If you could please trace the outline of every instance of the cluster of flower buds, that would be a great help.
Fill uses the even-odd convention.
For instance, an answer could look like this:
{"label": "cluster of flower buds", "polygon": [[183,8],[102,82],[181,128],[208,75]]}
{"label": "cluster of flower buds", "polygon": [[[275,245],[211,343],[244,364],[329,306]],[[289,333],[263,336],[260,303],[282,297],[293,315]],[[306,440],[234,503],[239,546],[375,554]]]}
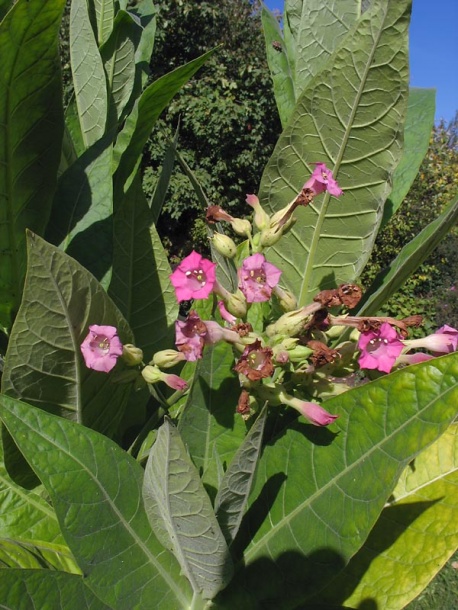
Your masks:
{"label": "cluster of flower buds", "polygon": [[[247,220],[233,217],[218,206],[211,206],[206,213],[209,223],[224,221],[230,224],[235,233],[246,238],[248,243],[239,250],[252,253],[241,259],[235,241],[221,233],[213,233],[212,245],[222,255],[230,259],[237,269],[237,288],[232,293],[219,283],[216,276],[216,264],[194,251],[177,266],[170,277],[178,302],[212,298],[222,322],[203,320],[196,309],[192,309],[185,318],[175,322],[176,350],[166,350],[156,353],[150,363],[141,370],[142,378],[151,385],[161,381],[180,392],[186,390],[187,383],[176,375],[167,374],[163,370],[183,362],[201,359],[206,346],[225,341],[233,346],[235,361],[234,370],[238,373],[241,387],[237,411],[246,418],[266,400],[273,406],[286,405],[295,409],[315,425],[328,425],[337,418],[315,401],[342,392],[362,382],[358,370],[375,370],[387,374],[396,367],[415,364],[458,349],[458,331],[447,325],[423,339],[408,339],[408,328],[421,325],[421,315],[399,320],[387,317],[362,317],[332,314],[335,308],[354,309],[363,295],[358,285],[348,283],[318,293],[310,304],[298,309],[294,295],[280,284],[282,271],[266,260],[261,250],[276,243],[294,223],[293,211],[299,206],[306,206],[318,195],[326,191],[337,198],[343,192],[324,163],[317,163],[312,175],[295,198],[284,208],[270,217],[255,195],[247,195],[247,202],[253,209],[253,224]],[[119,356],[130,366],[142,364],[143,354],[133,346],[122,345],[114,327],[93,325],[81,348],[87,366],[99,371],[110,372]],[[250,322],[250,310],[259,303],[269,303],[267,318],[268,322],[260,332],[254,332]],[[284,313],[275,319],[275,313],[279,308]]]}

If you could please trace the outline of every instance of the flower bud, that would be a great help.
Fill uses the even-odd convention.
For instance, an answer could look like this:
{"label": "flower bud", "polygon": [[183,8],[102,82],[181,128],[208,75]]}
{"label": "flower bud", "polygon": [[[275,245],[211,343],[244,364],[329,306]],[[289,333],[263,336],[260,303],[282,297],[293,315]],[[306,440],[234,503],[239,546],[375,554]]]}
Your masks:
{"label": "flower bud", "polygon": [[142,363],[143,359],[143,351],[139,348],[131,344],[123,344],[122,359],[127,366],[136,366]]}
{"label": "flower bud", "polygon": [[151,364],[161,368],[170,368],[174,366],[180,362],[185,360],[185,356],[182,352],[171,349],[165,349],[167,350],[162,350],[155,353],[151,362]]}
{"label": "flower bud", "polygon": [[143,368],[141,373],[143,378],[147,383],[152,384],[158,383],[162,379],[162,374],[160,370],[157,366],[148,365]]}
{"label": "flower bud", "polygon": [[287,312],[291,312],[297,308],[297,301],[294,295],[289,291],[280,287],[279,284],[273,288],[274,295],[275,294],[279,300],[279,303],[282,309]]}
{"label": "flower bud", "polygon": [[235,233],[241,236],[245,236],[246,237],[250,236],[252,232],[252,228],[251,224],[248,220],[244,219],[237,218],[233,218],[231,222],[230,222]]}
{"label": "flower bud", "polygon": [[276,335],[294,336],[300,332],[310,317],[304,313],[304,308],[303,308],[289,312],[283,315],[274,323],[268,326],[266,330],[267,336],[272,337]]}
{"label": "flower bud", "polygon": [[244,295],[240,289],[236,293],[230,294],[226,302],[226,306],[228,311],[236,317],[241,318],[245,317],[247,310],[246,299]]}
{"label": "flower bud", "polygon": [[261,205],[257,196],[255,195],[247,195],[246,202],[253,207],[254,211],[254,223],[257,228],[262,231],[268,227],[270,222],[270,217],[266,212]]}
{"label": "flower bud", "polygon": [[218,253],[227,258],[234,258],[237,252],[237,248],[235,242],[228,236],[217,232],[216,231],[210,239],[212,245]]}

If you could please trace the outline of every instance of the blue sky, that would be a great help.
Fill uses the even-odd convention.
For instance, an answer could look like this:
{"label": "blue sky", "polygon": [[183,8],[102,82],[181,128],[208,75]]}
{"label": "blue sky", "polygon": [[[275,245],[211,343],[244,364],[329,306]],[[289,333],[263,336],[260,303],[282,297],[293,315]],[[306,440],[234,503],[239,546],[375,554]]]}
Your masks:
{"label": "blue sky", "polygon": [[[448,121],[453,118],[458,107],[458,0],[413,0],[413,6],[410,33],[410,86],[436,88],[436,120],[443,118]],[[283,10],[284,0],[265,0],[266,5],[271,9]]]}

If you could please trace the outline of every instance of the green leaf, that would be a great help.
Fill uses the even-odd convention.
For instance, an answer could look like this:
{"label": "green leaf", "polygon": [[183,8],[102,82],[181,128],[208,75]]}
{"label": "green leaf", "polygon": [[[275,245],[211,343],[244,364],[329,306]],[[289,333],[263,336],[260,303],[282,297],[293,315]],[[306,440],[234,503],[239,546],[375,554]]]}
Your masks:
{"label": "green leaf", "polygon": [[155,351],[168,348],[174,343],[174,323],[178,314],[178,305],[169,278],[171,271],[167,258],[154,225],[151,212],[146,201],[142,188],[140,176],[137,175],[115,217],[114,223],[115,233],[115,246],[113,264],[113,275],[109,293],[130,324],[134,334],[137,346],[144,350],[147,361],[151,359]]}
{"label": "green leaf", "polygon": [[232,460],[221,481],[215,500],[215,514],[228,544],[232,543],[239,529],[246,507],[251,490],[257,465],[260,455],[263,435],[267,414],[267,407],[265,407],[258,417]]}
{"label": "green leaf", "polygon": [[54,544],[46,541],[34,540],[29,541],[24,539],[14,540],[0,538],[0,568],[10,568],[59,570],[59,571],[77,574],[81,573],[68,547],[63,544]]}
{"label": "green leaf", "polygon": [[111,165],[113,151],[112,142],[113,134],[108,134],[98,141],[81,155],[60,178],[54,199],[51,217],[45,236],[48,241],[66,250],[69,255],[75,258],[101,281],[110,269],[113,255],[113,189]]}
{"label": "green leaf", "polygon": [[189,606],[191,595],[190,588],[179,574],[179,567],[173,556],[161,546],[151,531],[141,497],[143,471],[140,465],[108,438],[78,424],[50,415],[31,406],[5,396],[0,396],[1,416],[10,433],[50,494],[64,536],[85,576],[85,582],[100,599],[114,610],[137,609],[180,610]]}
{"label": "green leaf", "polygon": [[18,0],[0,23],[0,55],[2,63],[0,74],[0,188],[0,324],[9,330],[20,303],[26,267],[25,228],[43,233],[50,213],[60,159],[60,151],[64,125],[61,95],[60,61],[58,53],[58,34],[65,0],[37,0],[33,2]]}
{"label": "green leaf", "polygon": [[231,591],[223,592],[224,608],[238,607],[234,600],[247,590],[260,608],[265,600],[278,609],[295,608],[328,584],[360,548],[371,531],[403,470],[414,457],[443,434],[455,416],[458,402],[458,354],[454,353],[413,367],[408,367],[347,392],[324,403],[328,411],[340,414],[331,429],[316,428],[299,420],[288,429],[283,431],[266,445],[258,467],[257,478],[246,520],[247,531],[256,532],[244,555],[244,563],[231,584]]}
{"label": "green leaf", "polygon": [[383,227],[398,209],[408,192],[418,173],[421,164],[427,152],[432,128],[434,124],[435,106],[435,89],[410,88],[409,94],[407,112],[404,130],[404,148],[402,156],[393,176],[393,189],[385,205],[381,227]]}
{"label": "green leaf", "polygon": [[163,76],[146,88],[126,121],[123,129],[119,135],[116,143],[114,159],[116,171],[116,180],[119,189],[126,191],[135,174],[140,161],[142,152],[148,138],[158,118],[174,96],[182,87],[206,61],[213,51],[209,52]]}
{"label": "green leaf", "polygon": [[126,11],[119,11],[116,17],[111,35],[100,50],[107,78],[108,89],[111,103],[113,103],[116,111],[116,118],[119,120],[125,107],[131,96],[135,80],[135,49],[139,26]]}
{"label": "green leaf", "polygon": [[123,343],[130,343],[133,339],[131,330],[119,311],[99,284],[89,272],[63,252],[33,234],[28,235],[29,258],[28,270],[23,299],[11,336],[6,356],[2,382],[2,391],[10,396],[22,399],[45,410],[94,428],[110,436],[116,433],[130,389],[130,384],[114,383],[117,373],[124,368],[121,360],[109,375],[91,370],[85,366],[81,355],[80,346],[91,324],[103,324],[115,326]]}
{"label": "green leaf", "polygon": [[113,29],[114,25],[115,11],[114,0],[91,0],[92,5],[93,3],[96,18],[97,28],[97,37],[99,46],[107,41]]}
{"label": "green leaf", "polygon": [[174,138],[167,147],[164,154],[164,158],[160,175],[155,186],[153,194],[149,203],[150,208],[152,213],[153,221],[156,224],[159,218],[167,193],[175,163],[176,152],[176,148],[178,140],[179,128],[177,128]]}
{"label": "green leaf", "polygon": [[296,99],[294,84],[294,72],[283,37],[279,22],[272,12],[263,4],[262,13],[262,23],[266,46],[266,51],[268,63],[271,74],[276,103],[283,128],[287,123],[295,107]]}
{"label": "green leaf", "polygon": [[347,606],[359,607],[363,599],[370,599],[380,608],[387,610],[397,610],[403,608],[421,592],[440,568],[458,548],[458,530],[455,516],[458,509],[458,426],[454,425],[432,445],[418,456],[404,471],[394,491],[391,501],[381,514],[367,541],[345,569],[327,590],[320,592],[320,601],[344,601]]}
{"label": "green leaf", "polygon": [[243,420],[236,412],[237,402],[241,387],[233,370],[234,358],[231,346],[223,341],[212,347],[205,346],[203,357],[198,363],[193,385],[179,423],[180,434],[196,466],[202,473],[204,483],[216,490],[218,483],[218,471],[216,462],[213,458],[215,449],[223,462],[230,463],[245,435],[245,426]]}
{"label": "green leaf", "polygon": [[86,148],[92,145],[104,135],[107,117],[107,94],[105,74],[98,47],[91,24],[88,9],[87,0],[72,0],[70,15],[70,54],[74,88],[76,102],[83,140]]}
{"label": "green leaf", "polygon": [[399,254],[390,264],[377,275],[369,289],[365,294],[358,310],[358,315],[374,315],[380,308],[395,292],[401,288],[408,277],[418,268],[456,223],[458,219],[458,196],[447,207],[442,214],[421,231],[418,235],[404,246]]}
{"label": "green leaf", "polygon": [[345,39],[345,44],[336,51],[300,97],[290,122],[279,140],[262,178],[260,193],[261,203],[273,210],[281,209],[295,198],[310,175],[314,162],[324,162],[334,173],[345,193],[340,200],[321,194],[307,207],[296,210],[297,223],[268,254],[268,258],[283,270],[282,279],[297,296],[299,306],[307,304],[319,290],[333,288],[340,283],[355,280],[369,256],[390,187],[390,178],[401,155],[402,132],[407,99],[408,64],[407,57],[407,37],[411,0],[374,0],[372,8],[365,13]]}
{"label": "green leaf", "polygon": [[225,540],[215,516],[211,502],[203,486],[198,473],[191,461],[178,431],[167,417],[159,429],[156,441],[151,450],[145,472],[143,495],[146,511],[153,530],[164,546],[172,551],[179,562],[195,593],[201,594],[205,599],[211,599],[227,585],[233,573],[233,565]]}
{"label": "green leaf", "polygon": [[307,87],[312,79],[324,66],[334,52],[344,41],[346,35],[359,17],[360,9],[359,2],[352,0],[331,0],[325,3],[320,0],[294,0],[285,4],[285,17],[288,22],[295,45],[295,66],[294,79],[297,99]]}
{"label": "green leaf", "polygon": [[140,22],[142,29],[142,34],[136,49],[135,59],[137,70],[136,86],[133,93],[134,99],[137,99],[146,83],[150,74],[149,65],[153,51],[157,23],[156,18],[157,10],[152,0],[141,0],[134,6],[129,6],[129,13],[133,15]]}
{"label": "green leaf", "polygon": [[46,570],[27,570],[11,569],[2,571],[0,590],[0,604],[3,610],[30,610],[30,608],[61,608],[67,610],[110,610],[110,608],[101,602],[84,583],[83,579],[79,576]]}
{"label": "green leaf", "polygon": [[3,20],[8,11],[11,9],[13,4],[14,4],[14,0],[0,0],[0,21]]}

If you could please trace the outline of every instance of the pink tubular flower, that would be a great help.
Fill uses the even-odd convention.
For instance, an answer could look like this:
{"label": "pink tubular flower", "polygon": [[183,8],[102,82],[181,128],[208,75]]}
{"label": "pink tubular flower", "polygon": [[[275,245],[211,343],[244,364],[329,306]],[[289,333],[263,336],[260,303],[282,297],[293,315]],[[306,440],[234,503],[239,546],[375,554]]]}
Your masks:
{"label": "pink tubular flower", "polygon": [[267,301],[270,297],[273,289],[278,283],[282,272],[272,264],[267,262],[264,256],[259,252],[245,259],[239,272],[239,286],[249,303]]}
{"label": "pink tubular flower", "polygon": [[322,407],[316,403],[301,400],[297,398],[290,398],[288,405],[296,409],[296,410],[313,424],[317,426],[326,426],[334,422],[338,417],[338,415],[333,415],[328,412]]}
{"label": "pink tubular flower", "polygon": [[333,177],[332,171],[327,168],[325,164],[320,162],[321,163],[315,163],[315,168],[310,179],[305,183],[303,189],[310,189],[317,195],[327,190],[332,195],[337,197],[343,194],[343,192],[340,188],[337,182]]}
{"label": "pink tubular flower", "polygon": [[161,380],[167,384],[170,388],[180,391],[186,391],[188,388],[188,384],[185,380],[174,374],[162,373]]}
{"label": "pink tubular flower", "polygon": [[196,312],[193,309],[185,321],[176,320],[175,327],[176,337],[175,342],[177,349],[184,354],[187,361],[195,361],[202,358],[203,348],[207,332],[207,328]]}
{"label": "pink tubular flower", "polygon": [[192,299],[204,299],[208,297],[213,288],[216,277],[216,264],[204,258],[194,250],[190,255],[185,258],[177,267],[174,272],[170,275],[170,279],[175,289],[176,296],[178,301],[184,301]]}
{"label": "pink tubular flower", "polygon": [[217,304],[220,314],[223,320],[232,325],[236,323],[237,318],[230,313],[226,308],[223,301],[221,299]]}
{"label": "pink tubular flower", "polygon": [[434,333],[423,338],[405,341],[404,344],[411,349],[414,348],[424,348],[429,350],[438,356],[447,354],[458,350],[458,331],[452,327],[444,325]]}
{"label": "pink tubular flower", "polygon": [[123,347],[117,333],[117,329],[112,326],[107,326],[91,325],[89,328],[89,333],[81,345],[81,351],[87,367],[97,371],[109,373],[116,364],[117,358],[123,354]]}
{"label": "pink tubular flower", "polygon": [[358,343],[358,349],[362,352],[358,361],[361,368],[370,369],[376,369],[386,373],[390,372],[396,360],[403,350],[404,346],[400,339],[396,330],[385,321],[377,331],[370,331],[361,333]]}

